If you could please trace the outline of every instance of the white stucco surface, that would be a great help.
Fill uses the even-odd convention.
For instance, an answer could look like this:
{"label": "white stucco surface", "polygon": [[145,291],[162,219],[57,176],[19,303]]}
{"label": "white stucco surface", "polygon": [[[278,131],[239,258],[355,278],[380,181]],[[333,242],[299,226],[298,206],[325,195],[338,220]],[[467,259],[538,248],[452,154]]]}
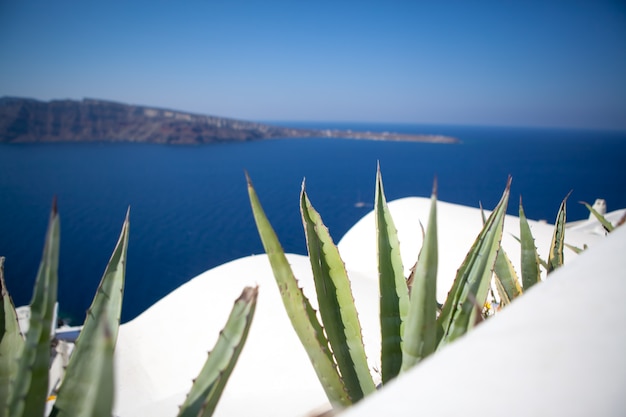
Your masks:
{"label": "white stucco surface", "polygon": [[[208,271],[188,282],[157,303],[134,320],[121,326],[116,351],[117,378],[116,395],[116,414],[120,416],[175,416],[186,395],[225,323],[234,302],[246,285],[259,285],[259,294],[256,312],[247,342],[216,411],[217,416],[265,415],[286,416],[297,416],[326,402],[326,397],[305,352],[293,330],[286,314],[266,256],[259,255],[239,259]],[[289,255],[289,260],[295,273],[305,281],[311,275],[308,258],[298,255]]]}

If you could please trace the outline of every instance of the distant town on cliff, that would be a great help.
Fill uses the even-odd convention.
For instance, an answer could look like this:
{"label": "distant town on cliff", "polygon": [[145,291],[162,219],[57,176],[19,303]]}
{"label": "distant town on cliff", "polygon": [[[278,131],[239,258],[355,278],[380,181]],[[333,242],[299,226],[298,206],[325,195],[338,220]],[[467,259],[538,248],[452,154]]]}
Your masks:
{"label": "distant town on cliff", "polygon": [[194,114],[186,112],[93,99],[40,101],[34,99],[14,97],[1,97],[0,102],[0,143],[75,142],[134,142],[190,145],[223,142],[239,142],[265,139],[318,137],[429,142],[434,143],[457,143],[457,138],[439,135],[404,134],[391,132],[379,132],[326,129],[296,129],[214,116]]}

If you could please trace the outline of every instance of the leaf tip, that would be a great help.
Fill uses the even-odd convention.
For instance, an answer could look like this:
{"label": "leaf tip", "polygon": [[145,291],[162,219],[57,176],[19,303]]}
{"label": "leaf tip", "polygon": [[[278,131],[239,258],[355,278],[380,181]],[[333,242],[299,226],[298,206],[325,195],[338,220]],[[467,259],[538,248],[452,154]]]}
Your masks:
{"label": "leaf tip", "polygon": [[58,196],[54,195],[52,201],[51,216],[54,217],[58,215],[58,208],[57,197]]}
{"label": "leaf tip", "polygon": [[237,301],[242,301],[248,303],[253,302],[257,299],[258,293],[258,285],[253,287],[249,286],[245,287]]}
{"label": "leaf tip", "polygon": [[251,181],[248,171],[244,169],[244,173],[246,180],[247,184],[250,185],[251,185]]}
{"label": "leaf tip", "polygon": [[573,191],[573,189],[569,191],[565,197],[563,201],[564,202],[566,202],[572,193]]}

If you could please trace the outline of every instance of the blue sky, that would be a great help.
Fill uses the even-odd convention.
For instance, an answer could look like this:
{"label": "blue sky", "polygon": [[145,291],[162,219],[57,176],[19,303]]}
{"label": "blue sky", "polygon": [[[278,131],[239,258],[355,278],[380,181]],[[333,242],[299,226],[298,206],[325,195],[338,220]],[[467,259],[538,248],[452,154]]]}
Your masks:
{"label": "blue sky", "polygon": [[260,1],[218,0],[196,1],[153,0],[149,1],[68,1],[0,0],[0,95],[24,96],[46,100],[89,97],[253,120],[350,121],[572,127],[626,130],[626,3],[605,1],[458,1]]}

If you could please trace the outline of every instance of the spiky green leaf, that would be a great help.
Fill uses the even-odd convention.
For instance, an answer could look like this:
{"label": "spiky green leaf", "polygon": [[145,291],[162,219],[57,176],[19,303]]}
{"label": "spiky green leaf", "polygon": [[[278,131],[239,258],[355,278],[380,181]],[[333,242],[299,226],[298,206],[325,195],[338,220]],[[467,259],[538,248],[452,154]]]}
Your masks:
{"label": "spiky green leaf", "polygon": [[1,293],[0,320],[0,417],[6,416],[9,397],[10,382],[16,378],[18,359],[21,353],[24,343],[20,330],[18,321],[13,302],[6,287],[4,276],[4,257],[0,257],[0,287]]}
{"label": "spiky green leaf", "polygon": [[114,354],[115,342],[113,332],[108,327],[110,323],[105,312],[96,318],[92,319],[91,330],[86,334],[81,334],[80,343],[76,347],[70,361],[71,371],[69,367],[51,413],[50,417],[111,417],[114,398]]}
{"label": "spiky green leaf", "polygon": [[482,202],[479,202],[479,208],[483,225],[486,223],[487,219],[484,209],[482,205]]}
{"label": "spiky green leaf", "polygon": [[609,233],[613,231],[614,230],[614,226],[601,214],[595,210],[592,206],[585,202],[579,202],[582,204],[587,208],[590,212],[602,225],[605,230]]}
{"label": "spiky green leaf", "polygon": [[524,291],[527,290],[535,284],[541,282],[540,267],[541,263],[535,244],[531,229],[523,208],[521,196],[520,198],[519,208],[520,230],[521,260],[521,265],[522,283]]}
{"label": "spiky green leaf", "polygon": [[375,385],[369,370],[359,320],[346,270],[338,250],[331,237],[319,214],[313,207],[305,191],[305,185],[303,181],[302,187],[300,208],[315,285],[321,318],[331,347],[344,383],[349,395],[354,402],[375,391]]}
{"label": "spiky green leaf", "polygon": [[565,243],[564,246],[571,250],[575,253],[577,254],[581,254],[586,248],[580,248],[576,246]]}
{"label": "spiky green leaf", "polygon": [[496,277],[494,281],[495,286],[499,297],[499,303],[501,307],[505,307],[511,303],[511,300],[508,295],[501,281]]}
{"label": "spiky green leaf", "polygon": [[351,402],[334,362],[328,341],[314,311],[309,301],[300,288],[278,239],[272,227],[265,214],[249,177],[246,173],[250,203],[259,234],[273,271],[274,276],[280,291],[282,300],[293,327],[305,349],[330,402],[336,405],[349,405]]}
{"label": "spiky green leaf", "polygon": [[[90,367],[90,362],[102,366],[108,364],[107,359],[97,355],[108,355],[108,349],[97,344],[98,343],[105,345],[110,342],[115,346],[120,322],[125,276],[125,271],[129,232],[129,211],[128,211],[116,246],[108,263],[98,288],[88,312],[66,371],[54,408],[55,415],[66,416],[89,415],[90,411],[98,415],[106,415],[109,409],[98,406],[102,399],[97,392],[82,386],[93,377],[95,381],[113,374],[111,370]],[[104,327],[106,331],[106,337],[100,337]],[[107,385],[106,381],[100,383]]]}
{"label": "spiky green leaf", "polygon": [[437,311],[436,288],[438,261],[437,214],[436,208],[437,202],[437,186],[434,182],[427,229],[415,268],[413,269],[409,311],[405,321],[403,348],[402,371],[406,371],[432,353],[436,347],[436,317]]}
{"label": "spiky green leaf", "polygon": [[560,206],[555,223],[547,264],[547,273],[549,274],[556,269],[563,265],[564,261],[564,239],[566,219],[566,203],[571,191],[563,200]]}
{"label": "spiky green leaf", "polygon": [[437,332],[438,346],[442,346],[455,340],[463,335],[477,323],[481,317],[482,309],[487,296],[495,262],[500,243],[509,195],[511,179],[509,178],[507,185],[500,201],[489,217],[457,273],[456,277],[437,322]]}
{"label": "spiky green leaf", "polygon": [[[116,245],[102,277],[92,304],[88,311],[87,316],[84,322],[83,331],[89,331],[89,327],[94,317],[98,317],[106,313],[108,325],[114,344],[116,343],[119,326],[120,322],[124,290],[130,224],[129,220],[130,208],[128,208],[126,215],[118,241]],[[80,335],[78,341],[80,344]]]}
{"label": "spiky green leaf", "polygon": [[[495,269],[495,283],[496,289],[500,298],[500,302],[503,306],[508,304],[523,292],[519,282],[519,279],[512,263],[504,248],[500,247],[496,258]],[[483,225],[485,224],[487,220],[481,203],[480,208]]]}
{"label": "spiky green leaf", "polygon": [[[538,261],[541,267],[542,267],[547,270],[547,263],[545,260],[538,256]],[[515,239],[515,240],[521,244],[521,239],[518,237],[514,235],[511,236]],[[522,282],[523,284],[523,279]]]}
{"label": "spiky green leaf", "polygon": [[28,416],[43,416],[48,392],[51,332],[55,307],[57,299],[58,270],[60,231],[60,223],[55,200],[53,203],[41,261],[37,276],[30,308],[30,323],[22,353],[19,359],[16,378],[11,386],[8,413],[11,417]]}
{"label": "spiky green leaf", "polygon": [[385,199],[381,172],[378,166],[376,180],[375,203],[375,215],[376,223],[380,297],[380,316],[382,344],[381,349],[381,372],[383,384],[396,377],[401,370],[402,362],[402,342],[405,318],[408,313],[409,307],[408,287],[404,276],[404,272],[396,229]]}
{"label": "spiky green leaf", "polygon": [[517,274],[509,257],[506,253],[503,248],[500,248],[496,257],[495,268],[495,278],[498,283],[496,287],[501,298],[504,298],[502,292],[506,293],[506,298],[509,302],[521,295],[522,291]]}
{"label": "spiky green leaf", "polygon": [[258,292],[258,287],[246,287],[235,303],[227,321],[213,349],[210,353],[204,365],[180,409],[179,417],[210,417],[214,411],[246,341],[255,311]]}

